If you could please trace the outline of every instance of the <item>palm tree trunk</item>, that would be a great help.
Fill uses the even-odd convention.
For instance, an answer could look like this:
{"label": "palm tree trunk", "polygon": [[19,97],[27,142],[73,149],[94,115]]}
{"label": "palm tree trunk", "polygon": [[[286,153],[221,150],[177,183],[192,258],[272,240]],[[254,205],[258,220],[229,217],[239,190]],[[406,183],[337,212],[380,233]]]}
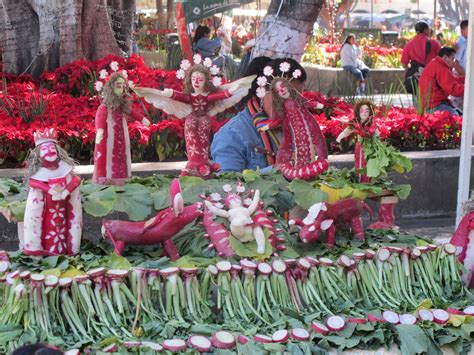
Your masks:
{"label": "palm tree trunk", "polygon": [[272,0],[266,15],[261,24],[258,34],[256,44],[252,52],[252,58],[260,56],[267,56],[272,58],[287,57],[292,58],[299,61],[304,51],[304,47],[308,41],[311,31],[323,4],[324,0],[293,0],[289,1],[279,0]]}

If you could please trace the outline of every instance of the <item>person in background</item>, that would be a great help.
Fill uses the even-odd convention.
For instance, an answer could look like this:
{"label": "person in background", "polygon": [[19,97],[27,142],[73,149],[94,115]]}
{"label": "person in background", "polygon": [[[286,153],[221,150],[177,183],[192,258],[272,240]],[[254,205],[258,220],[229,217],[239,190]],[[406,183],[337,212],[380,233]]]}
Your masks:
{"label": "person in background", "polygon": [[449,98],[449,96],[460,97],[464,95],[464,76],[457,76],[452,72],[460,66],[455,57],[456,51],[453,47],[443,47],[439,52],[438,56],[431,61],[424,69],[419,80],[419,85],[422,107],[429,112],[444,111],[450,112],[454,115],[459,115],[459,113],[455,108]]}
{"label": "person in background", "polygon": [[[211,30],[208,26],[199,25],[196,30],[195,35],[193,39],[193,49],[198,53],[204,58],[209,58],[213,61],[218,58],[218,54],[221,47],[221,40],[222,39],[218,38],[211,40],[210,37]],[[223,60],[218,63],[213,63],[220,67],[223,65]]]}
{"label": "person in background", "polygon": [[[258,86],[256,78],[252,84],[248,95],[242,101],[245,107],[215,134],[211,147],[211,155],[213,160],[221,166],[221,171],[232,171],[241,172],[246,169],[261,169],[273,165],[280,142],[280,127],[273,127],[272,112],[272,93],[268,91],[263,99],[259,99],[256,94]],[[303,75],[291,81],[292,86],[299,91],[302,91],[307,75],[303,67],[293,59],[283,58],[272,60],[266,57],[256,57],[250,63],[245,76],[254,75],[258,77],[263,75],[264,68],[268,66],[272,67],[274,76],[281,76],[280,63],[289,62],[291,67],[288,73],[292,73],[295,69],[299,69]]]}
{"label": "person in background", "polygon": [[468,26],[468,20],[463,20],[460,24],[460,32],[461,34],[458,38],[455,44],[456,55],[456,59],[464,70],[466,69],[467,46]]}
{"label": "person in background", "polygon": [[356,43],[356,38],[354,34],[349,34],[342,45],[340,53],[342,65],[344,70],[354,75],[357,80],[358,84],[357,90],[357,94],[365,93],[366,87],[366,83],[369,76],[369,69],[361,59],[361,52],[359,48]]}
{"label": "person in background", "polygon": [[[430,39],[430,29],[428,24],[423,21],[418,21],[415,26],[416,36],[405,45],[402,53],[401,62],[406,71],[411,66],[415,64],[424,66],[437,56],[438,53],[441,48],[440,44],[435,40]],[[428,41],[430,44],[430,50],[426,54],[426,48]]]}

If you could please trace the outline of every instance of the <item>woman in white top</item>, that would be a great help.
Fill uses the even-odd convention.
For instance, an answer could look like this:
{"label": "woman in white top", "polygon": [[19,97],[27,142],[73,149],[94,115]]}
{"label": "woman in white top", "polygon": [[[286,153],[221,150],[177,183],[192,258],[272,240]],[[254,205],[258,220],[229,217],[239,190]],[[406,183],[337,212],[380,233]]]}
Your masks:
{"label": "woman in white top", "polygon": [[[369,75],[369,69],[360,58],[361,52],[359,48],[356,43],[356,39],[354,34],[349,34],[342,45],[340,53],[343,69],[349,72],[357,78],[359,85],[361,93],[365,92],[366,82]],[[359,93],[359,87],[358,90]]]}

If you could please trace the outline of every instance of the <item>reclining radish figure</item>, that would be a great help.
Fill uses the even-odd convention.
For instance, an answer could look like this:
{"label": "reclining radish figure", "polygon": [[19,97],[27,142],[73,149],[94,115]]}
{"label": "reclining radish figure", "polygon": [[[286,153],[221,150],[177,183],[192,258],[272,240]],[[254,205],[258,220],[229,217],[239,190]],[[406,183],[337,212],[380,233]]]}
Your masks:
{"label": "reclining radish figure", "polygon": [[185,206],[181,193],[181,187],[178,179],[174,179],[170,187],[172,206],[159,212],[156,216],[146,221],[134,222],[115,220],[103,220],[102,232],[103,236],[107,235],[115,246],[114,251],[119,255],[121,255],[126,244],[141,245],[150,245],[159,243],[163,244],[165,254],[173,261],[179,258],[178,252],[174,244],[171,239],[188,224],[192,222],[199,217],[203,216],[203,204],[200,202]]}
{"label": "reclining radish figure", "polygon": [[364,240],[365,236],[363,226],[361,214],[364,209],[369,213],[371,220],[374,216],[369,206],[362,201],[356,199],[347,198],[338,201],[332,204],[326,203],[318,203],[310,207],[308,211],[308,215],[302,220],[297,219],[288,221],[290,225],[295,225],[300,228],[299,235],[302,242],[306,243],[318,240],[322,231],[326,231],[326,244],[330,247],[334,246],[336,227],[340,227],[345,225],[349,225],[354,235],[360,240]]}

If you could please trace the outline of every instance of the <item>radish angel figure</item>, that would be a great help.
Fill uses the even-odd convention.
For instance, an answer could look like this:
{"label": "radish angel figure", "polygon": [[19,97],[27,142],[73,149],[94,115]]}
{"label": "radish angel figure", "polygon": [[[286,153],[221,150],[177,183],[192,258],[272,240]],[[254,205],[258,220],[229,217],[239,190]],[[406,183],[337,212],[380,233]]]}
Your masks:
{"label": "radish angel figure", "polygon": [[30,153],[27,166],[27,175],[29,187],[29,191],[25,210],[23,239],[20,238],[20,247],[26,255],[74,255],[79,252],[82,230],[82,215],[81,198],[79,188],[81,181],[79,177],[73,174],[74,162],[58,144],[56,138],[56,132],[53,128],[48,130],[35,132],[34,137],[36,147]]}
{"label": "radish angel figure", "polygon": [[102,89],[103,100],[97,111],[95,119],[96,133],[94,160],[94,171],[92,181],[97,184],[118,185],[123,185],[127,179],[131,177],[131,157],[129,133],[127,123],[130,121],[140,121],[145,125],[151,124],[148,120],[137,113],[132,111],[129,89],[129,85],[123,72],[117,72],[110,75],[110,78],[102,88],[102,82],[96,82],[96,89]]}
{"label": "radish angel figure", "polygon": [[220,208],[220,204],[212,204],[209,200],[205,200],[206,206],[214,215],[228,219],[230,223],[230,231],[233,236],[243,243],[255,240],[258,254],[265,254],[265,236],[262,227],[252,218],[259,205],[260,199],[260,191],[256,189],[252,200],[246,202],[248,203],[248,207],[244,207],[244,203],[238,193],[244,191],[245,189],[243,185],[237,185],[237,193],[231,193],[231,189],[230,185],[225,185],[224,188],[228,194],[224,201],[227,208],[227,210]]}
{"label": "radish angel figure", "polygon": [[194,55],[195,64],[191,66],[190,61],[182,60],[181,68],[177,73],[177,77],[184,80],[184,91],[180,92],[171,89],[159,90],[148,88],[135,88],[137,95],[145,98],[147,102],[151,103],[157,108],[161,109],[167,113],[185,120],[184,132],[188,162],[181,174],[205,177],[209,177],[220,168],[218,164],[212,164],[209,158],[209,153],[211,126],[210,117],[215,115],[236,104],[246,95],[254,77],[248,77],[222,86],[218,91],[216,86],[220,85],[220,77],[211,78],[213,74],[217,74],[219,69],[207,58],[201,65],[201,59],[199,55]]}

